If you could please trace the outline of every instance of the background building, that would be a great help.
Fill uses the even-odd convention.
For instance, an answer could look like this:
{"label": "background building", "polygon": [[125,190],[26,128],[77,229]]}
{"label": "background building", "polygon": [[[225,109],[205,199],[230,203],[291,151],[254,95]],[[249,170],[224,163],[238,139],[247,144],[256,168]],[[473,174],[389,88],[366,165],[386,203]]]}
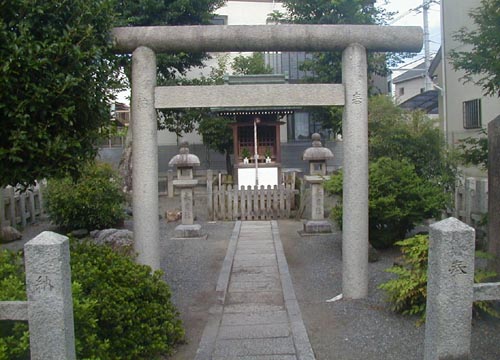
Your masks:
{"label": "background building", "polygon": [[[440,116],[442,120],[442,126],[449,144],[456,145],[459,139],[478,135],[478,130],[487,128],[487,124],[500,114],[500,99],[495,96],[484,96],[482,88],[470,82],[465,84],[461,79],[465,73],[461,71],[455,71],[449,59],[450,50],[467,51],[467,46],[453,38],[454,34],[463,27],[474,29],[474,24],[469,14],[470,10],[481,6],[481,0],[441,0],[442,34],[441,69],[435,71],[439,85],[442,89],[440,105]],[[473,168],[466,171],[474,172]]]}

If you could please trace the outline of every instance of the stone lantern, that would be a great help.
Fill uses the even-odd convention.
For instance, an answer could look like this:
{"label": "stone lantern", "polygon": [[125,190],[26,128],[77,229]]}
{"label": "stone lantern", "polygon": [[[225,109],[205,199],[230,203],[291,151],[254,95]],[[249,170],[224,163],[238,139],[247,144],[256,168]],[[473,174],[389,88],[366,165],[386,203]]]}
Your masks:
{"label": "stone lantern", "polygon": [[177,170],[177,180],[173,180],[173,186],[181,189],[181,200],[182,224],[176,227],[176,237],[183,238],[201,237],[201,225],[197,224],[194,224],[193,205],[193,190],[199,181],[193,178],[193,168],[200,165],[199,158],[195,155],[189,153],[188,142],[182,142],[180,145],[179,153],[172,158],[169,163],[171,167],[175,166]]}
{"label": "stone lantern", "polygon": [[323,147],[320,140],[320,136],[317,132],[312,135],[312,146],[304,151],[303,156],[303,160],[308,161],[310,166],[310,174],[304,177],[305,181],[311,184],[311,220],[308,220],[304,225],[303,232],[308,234],[321,233],[328,233],[332,231],[330,222],[324,219],[324,193],[323,182],[329,178],[326,174],[327,164],[327,160],[333,158],[333,154],[330,149]]}

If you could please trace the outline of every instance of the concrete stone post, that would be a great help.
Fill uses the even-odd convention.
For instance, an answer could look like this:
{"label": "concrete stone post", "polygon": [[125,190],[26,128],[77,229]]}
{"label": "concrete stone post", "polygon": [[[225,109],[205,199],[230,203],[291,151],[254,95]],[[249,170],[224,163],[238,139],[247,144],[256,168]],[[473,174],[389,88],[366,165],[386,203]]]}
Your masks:
{"label": "concrete stone post", "polygon": [[194,225],[193,202],[193,186],[188,188],[181,188],[181,197],[182,219],[182,225]]}
{"label": "concrete stone post", "polygon": [[67,237],[51,232],[45,231],[24,245],[25,255],[26,277],[28,304],[28,311],[30,338],[31,360],[58,360],[62,359],[69,360],[76,358],[75,353],[73,310],[71,287],[71,278],[69,244]]}
{"label": "concrete stone post", "polygon": [[470,345],[472,310],[472,304],[474,292],[474,245],[475,238],[474,229],[455,218],[449,218],[430,226],[427,295],[425,341],[424,360],[451,359],[470,359]]}
{"label": "concrete stone post", "polygon": [[500,245],[500,161],[500,116],[499,116],[488,123],[488,209],[488,248],[489,252],[495,255],[497,259],[494,265],[495,270],[500,274]]}
{"label": "concrete stone post", "polygon": [[214,219],[213,204],[213,170],[209,169],[206,171],[207,189],[207,201],[208,219],[212,220],[216,220]]}
{"label": "concrete stone post", "polygon": [[168,170],[167,173],[167,191],[169,199],[174,197],[174,188],[173,184],[174,178],[174,174],[172,170]]}
{"label": "concrete stone post", "polygon": [[312,220],[324,220],[324,191],[323,184],[311,183],[311,193],[312,203],[311,216]]}
{"label": "concrete stone post", "polygon": [[156,55],[151,49],[144,47],[139,47],[133,52],[132,61],[132,88],[131,111],[131,121],[133,132],[133,188],[134,250],[138,253],[137,261],[142,264],[148,265],[154,270],[160,269],[158,195],[158,155],[156,111],[154,105],[154,89],[156,85]]}
{"label": "concrete stone post", "polygon": [[310,175],[304,176],[304,180],[311,185],[311,220],[304,223],[303,231],[298,231],[302,235],[306,234],[329,233],[332,231],[329,221],[324,220],[324,191],[323,182],[330,178],[327,175],[327,160],[333,158],[333,154],[331,150],[322,146],[320,134],[314,133],[312,136],[312,147],[306,149],[303,154],[302,158],[309,162]]}
{"label": "concrete stone post", "polygon": [[344,142],[343,179],[343,231],[342,254],[342,289],[343,297],[349,299],[365,298],[368,293],[368,119],[367,62],[366,49],[358,44],[352,44],[343,51],[342,62],[342,74],[345,91],[345,101],[343,129]]}

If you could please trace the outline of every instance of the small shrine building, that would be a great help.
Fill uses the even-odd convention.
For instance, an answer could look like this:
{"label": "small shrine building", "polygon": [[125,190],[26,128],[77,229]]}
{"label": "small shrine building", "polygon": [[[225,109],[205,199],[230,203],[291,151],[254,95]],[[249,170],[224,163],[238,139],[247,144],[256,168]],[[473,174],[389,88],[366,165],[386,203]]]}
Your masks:
{"label": "small shrine building", "polygon": [[[281,125],[286,124],[283,120],[295,110],[292,108],[227,108],[223,109],[213,109],[219,116],[232,117],[235,121],[231,124],[233,131],[234,167],[234,176],[239,189],[242,186],[269,186],[279,185],[282,167],[281,160],[281,152],[280,129]],[[227,85],[250,84],[266,84],[287,83],[286,76],[282,74],[271,74],[267,75],[226,76]]]}

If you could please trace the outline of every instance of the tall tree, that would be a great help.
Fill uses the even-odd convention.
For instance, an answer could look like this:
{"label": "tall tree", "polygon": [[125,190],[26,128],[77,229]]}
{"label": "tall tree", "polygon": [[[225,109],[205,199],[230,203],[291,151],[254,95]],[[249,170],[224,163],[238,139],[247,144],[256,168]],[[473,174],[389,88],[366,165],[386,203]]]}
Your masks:
{"label": "tall tree", "polygon": [[[115,0],[115,10],[119,19],[114,26],[144,26],[167,25],[188,25],[209,24],[215,10],[224,4],[226,0],[199,0],[195,1],[183,0]],[[182,52],[174,54],[157,54],[157,84],[161,86],[176,84],[176,77],[184,75],[190,68],[203,65],[203,61],[208,55],[200,53],[186,53]],[[167,129],[176,133],[188,132],[194,130],[194,123],[191,118],[199,118],[199,112],[195,110],[186,110],[176,111],[161,109],[158,113],[158,129]],[[124,188],[127,192],[132,190],[131,160],[132,156],[132,129],[129,128],[126,139],[125,146],[119,166],[121,176],[124,180]],[[130,77],[130,57],[125,55],[122,59],[122,65],[125,69],[125,73]]]}
{"label": "tall tree", "polygon": [[482,0],[480,6],[469,13],[474,23],[474,29],[462,28],[454,35],[455,39],[470,47],[470,51],[452,51],[450,54],[455,70],[464,70],[465,74],[463,78],[464,82],[471,81],[482,87],[485,95],[500,97],[500,0]]}
{"label": "tall tree", "polygon": [[[226,0],[199,0],[195,1],[185,0],[115,0],[115,11],[117,15],[117,21],[114,26],[145,26],[168,25],[190,25],[209,24],[215,10],[222,6]],[[162,54],[157,56],[158,76],[158,81],[159,85],[166,85],[168,81],[176,77],[176,75],[183,74],[193,66],[202,66],[202,60],[206,58],[206,54],[198,53],[178,53],[176,54]]]}
{"label": "tall tree", "polygon": [[267,74],[272,74],[272,68],[265,63],[264,54],[260,52],[255,52],[248,56],[240,54],[234,58],[232,64],[232,68],[235,74],[240,75]]}
{"label": "tall tree", "polygon": [[[114,56],[108,34],[113,26],[146,25],[174,25],[207,23],[214,9],[222,4],[224,0],[202,0],[198,1],[176,0],[65,0],[57,1],[35,0],[0,0],[0,57],[2,61],[0,68],[0,116],[3,121],[0,131],[0,186],[19,183],[24,184],[32,183],[36,179],[71,174],[77,176],[83,163],[94,159],[96,152],[94,144],[101,130],[109,125],[110,117],[109,105],[113,99],[113,91],[119,87],[119,67],[127,63],[129,58]],[[180,54],[159,59],[159,72],[160,80],[172,78],[176,74],[183,73],[191,66],[201,64],[202,54]]]}
{"label": "tall tree", "polygon": [[[394,14],[376,6],[374,0],[283,0],[283,5],[288,14],[273,13],[273,19],[279,22],[287,22],[303,24],[386,24]],[[312,58],[305,61],[302,66],[302,70],[313,72],[313,76],[305,79],[304,81],[326,83],[342,83],[341,51],[335,52],[318,52],[313,54]],[[323,127],[332,129],[334,133],[341,133],[342,125],[342,109],[337,107],[316,107],[308,110],[316,120],[321,122]],[[399,61],[400,56],[394,55],[368,54],[368,70],[370,74],[375,74],[384,76],[388,74],[387,63],[393,64]]]}
{"label": "tall tree", "polygon": [[[307,24],[386,24],[393,14],[375,5],[375,1],[369,0],[283,0],[283,6],[287,11],[287,15],[279,14],[275,14],[276,20],[294,23]],[[303,68],[314,72],[314,82],[324,82],[337,83],[341,82],[341,52],[321,52],[314,53],[312,59],[305,62]],[[379,74],[386,74],[387,70],[384,57],[376,56],[370,56],[369,67],[371,72]]]}
{"label": "tall tree", "polygon": [[417,174],[426,181],[438,184],[446,191],[450,191],[454,185],[456,177],[456,159],[448,150],[442,132],[435,126],[435,122],[420,111],[410,111],[402,109],[394,104],[391,98],[387,96],[379,95],[370,98],[368,109],[369,127],[369,146],[370,160],[375,161],[380,158],[390,155],[394,159],[409,161],[414,167]]}
{"label": "tall tree", "polygon": [[[224,117],[217,117],[208,109],[202,109],[205,110],[198,123],[197,132],[202,136],[203,142],[208,148],[225,155],[227,173],[232,175],[232,167],[230,155],[233,151],[233,136],[232,131],[229,125],[232,121],[230,118]],[[229,53],[217,55],[217,66],[212,69],[208,78],[197,80],[212,85],[220,85],[224,83],[224,75],[228,72],[229,64]]]}
{"label": "tall tree", "polygon": [[108,37],[110,26],[114,21],[113,4],[110,0],[82,0],[60,1],[25,0],[1,0],[0,5],[0,56],[2,63],[0,71],[0,116],[2,123],[0,130],[0,186],[31,183],[35,180],[68,173],[77,174],[82,163],[95,157],[94,142],[98,135],[99,129],[109,123],[110,117],[109,103],[112,98],[112,90],[116,88],[117,68]]}

